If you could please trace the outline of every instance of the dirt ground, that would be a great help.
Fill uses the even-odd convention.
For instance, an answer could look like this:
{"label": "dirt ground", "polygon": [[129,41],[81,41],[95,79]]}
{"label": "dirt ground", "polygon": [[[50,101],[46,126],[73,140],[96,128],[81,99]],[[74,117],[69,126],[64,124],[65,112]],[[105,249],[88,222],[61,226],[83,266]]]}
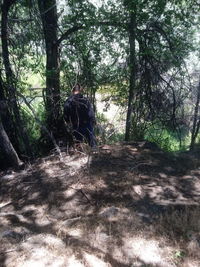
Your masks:
{"label": "dirt ground", "polygon": [[198,154],[182,153],[178,155],[167,154],[151,143],[143,142],[112,145],[105,145],[99,148],[99,153],[91,155],[77,152],[70,155],[62,151],[63,161],[53,154],[49,157],[43,158],[29,165],[23,170],[16,172],[12,170],[0,173],[0,267],[42,267],[46,266],[59,267],[93,266],[97,267],[122,266],[162,266],[167,267],[176,266],[195,267],[200,266],[200,207],[200,161]]}

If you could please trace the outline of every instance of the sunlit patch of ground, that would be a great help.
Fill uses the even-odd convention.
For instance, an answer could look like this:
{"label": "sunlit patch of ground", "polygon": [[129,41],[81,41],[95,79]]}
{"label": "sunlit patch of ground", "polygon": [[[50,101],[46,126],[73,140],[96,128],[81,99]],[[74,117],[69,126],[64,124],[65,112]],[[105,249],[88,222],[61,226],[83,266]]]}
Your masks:
{"label": "sunlit patch of ground", "polygon": [[200,248],[200,211],[199,207],[200,195],[200,172],[198,167],[184,171],[177,159],[171,159],[161,151],[151,148],[151,144],[140,143],[108,146],[101,146],[99,154],[90,157],[85,153],[75,153],[70,156],[64,153],[62,162],[55,154],[30,165],[25,171],[4,173],[0,179],[0,267],[35,267],[57,266],[61,267],[88,266],[115,266],[157,266],[171,267],[176,266],[193,267],[200,266],[199,252]]}
{"label": "sunlit patch of ground", "polygon": [[137,258],[141,260],[145,264],[150,264],[154,266],[156,265],[163,266],[174,266],[176,265],[172,262],[173,250],[174,250],[172,247],[166,246],[159,240],[151,239],[147,239],[143,236],[137,236],[131,237],[127,236],[124,240],[124,251],[128,258]]}

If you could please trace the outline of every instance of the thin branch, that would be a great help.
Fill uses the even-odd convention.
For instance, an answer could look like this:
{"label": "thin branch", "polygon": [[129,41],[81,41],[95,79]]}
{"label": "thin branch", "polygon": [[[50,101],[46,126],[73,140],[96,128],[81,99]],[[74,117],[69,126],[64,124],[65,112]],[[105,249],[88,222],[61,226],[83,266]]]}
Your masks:
{"label": "thin branch", "polygon": [[21,97],[27,106],[31,111],[36,121],[39,125],[47,134],[50,138],[54,146],[60,157],[60,160],[63,161],[63,159],[61,151],[58,145],[57,144],[55,139],[52,133],[51,134],[48,130],[38,118],[36,115],[34,110],[30,104],[26,99],[21,93],[17,92],[18,96]]}
{"label": "thin branch", "polygon": [[57,4],[56,3],[50,7],[42,13],[40,15],[42,16],[49,12],[49,11],[55,7],[56,7]]}
{"label": "thin branch", "polygon": [[8,18],[8,21],[19,22],[30,22],[35,20],[33,19],[22,19],[12,18]]}

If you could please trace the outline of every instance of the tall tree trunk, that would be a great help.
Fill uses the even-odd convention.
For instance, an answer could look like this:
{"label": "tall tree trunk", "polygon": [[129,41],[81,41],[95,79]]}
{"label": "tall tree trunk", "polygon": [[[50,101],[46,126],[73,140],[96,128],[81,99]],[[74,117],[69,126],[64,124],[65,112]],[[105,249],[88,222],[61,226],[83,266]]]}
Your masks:
{"label": "tall tree trunk", "polygon": [[47,123],[49,130],[56,134],[59,127],[60,121],[61,110],[60,109],[60,66],[59,53],[58,40],[57,27],[58,29],[57,20],[57,11],[56,0],[38,0],[38,4],[40,12],[43,28],[44,37],[45,41],[46,49],[46,96],[45,103],[47,115]]}
{"label": "tall tree trunk", "polygon": [[8,105],[8,102],[6,98],[5,91],[5,87],[2,79],[2,75],[0,71],[0,112],[2,120],[5,130],[7,133],[12,143],[16,148],[18,151],[19,149],[19,145],[17,135],[16,127],[14,127],[15,125],[11,111]]}
{"label": "tall tree trunk", "polygon": [[81,54],[82,58],[82,79],[84,83],[84,86],[87,86],[85,87],[90,89],[87,91],[87,95],[89,98],[92,104],[94,112],[96,112],[95,97],[96,92],[95,83],[95,79],[94,75],[92,71],[92,66],[90,58],[90,52],[89,52],[85,54],[83,53]]}
{"label": "tall tree trunk", "polygon": [[7,133],[6,133],[1,120],[1,116],[0,119],[0,148],[3,152],[3,156],[4,154],[6,157],[6,158],[10,164],[8,164],[15,167],[19,167],[22,163],[19,158],[13,146],[8,137]]}
{"label": "tall tree trunk", "polygon": [[193,120],[193,124],[191,137],[190,150],[193,150],[197,136],[199,132],[200,124],[199,113],[200,96],[200,80],[199,78],[199,82],[197,90],[197,97],[195,107]]}
{"label": "tall tree trunk", "polygon": [[1,34],[2,48],[2,52],[3,62],[5,67],[7,86],[7,96],[9,99],[13,113],[13,115],[15,122],[15,126],[17,130],[19,138],[22,138],[24,145],[25,152],[30,156],[32,155],[31,149],[28,138],[21,120],[16,94],[16,79],[11,67],[9,55],[8,40],[8,13],[11,7],[15,2],[16,4],[16,0],[4,0],[1,9],[2,16],[1,21]]}
{"label": "tall tree trunk", "polygon": [[136,86],[136,51],[135,47],[136,35],[136,4],[134,3],[128,3],[128,7],[130,11],[130,22],[128,30],[129,36],[129,46],[130,52],[129,63],[130,69],[129,88],[128,107],[126,121],[125,141],[131,140],[130,139],[131,122],[132,112],[132,107],[134,98],[134,94]]}

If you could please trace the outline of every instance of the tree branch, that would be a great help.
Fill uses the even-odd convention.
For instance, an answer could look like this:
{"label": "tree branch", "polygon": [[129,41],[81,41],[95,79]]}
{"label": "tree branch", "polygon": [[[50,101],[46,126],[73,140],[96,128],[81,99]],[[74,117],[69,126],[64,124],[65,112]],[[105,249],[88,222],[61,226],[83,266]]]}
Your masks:
{"label": "tree branch", "polygon": [[49,131],[44,125],[37,116],[32,106],[31,105],[21,93],[17,92],[18,96],[22,98],[26,105],[31,111],[34,117],[34,118],[42,130],[43,129],[45,131],[51,140],[56,150],[59,155],[61,161],[63,161],[62,153],[61,152],[59,146],[58,146],[54,137],[52,133],[50,132]]}
{"label": "tree branch", "polygon": [[82,29],[86,28],[86,26],[81,25],[77,26],[79,25],[75,26],[69,29],[64,33],[63,34],[58,40],[57,43],[58,47],[60,45],[62,41],[68,39],[70,35]]}
{"label": "tree branch", "polygon": [[126,29],[128,25],[125,23],[111,22],[107,21],[103,21],[101,22],[94,22],[83,25],[84,24],[74,26],[66,31],[67,32],[64,32],[58,40],[56,44],[59,46],[63,40],[64,40],[68,39],[70,35],[80,30],[96,26],[97,27],[103,26],[120,27]]}

